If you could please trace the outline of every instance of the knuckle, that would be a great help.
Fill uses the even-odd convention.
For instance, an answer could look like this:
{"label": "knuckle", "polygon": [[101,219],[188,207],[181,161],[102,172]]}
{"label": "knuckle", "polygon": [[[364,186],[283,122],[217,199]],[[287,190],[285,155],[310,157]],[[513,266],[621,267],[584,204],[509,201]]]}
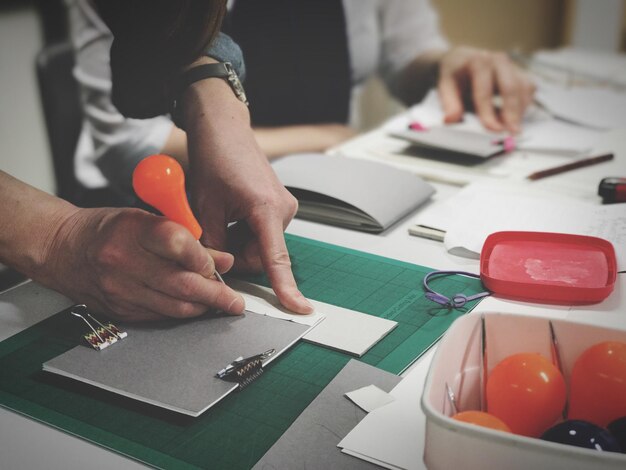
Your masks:
{"label": "knuckle", "polygon": [[115,243],[111,242],[106,242],[98,248],[93,256],[93,260],[98,266],[103,267],[112,267],[119,266],[123,261],[125,257],[120,248]]}
{"label": "knuckle", "polygon": [[291,260],[288,252],[283,250],[276,252],[272,254],[271,259],[272,264],[276,266],[291,267]]}
{"label": "knuckle", "polygon": [[197,291],[196,287],[193,281],[193,275],[190,273],[185,273],[181,278],[180,282],[178,286],[178,292],[180,297],[184,299],[191,299],[195,295]]}
{"label": "knuckle", "polygon": [[183,318],[195,316],[199,314],[199,310],[197,306],[191,302],[182,301],[178,302],[172,312],[172,316]]}
{"label": "knuckle", "polygon": [[299,204],[297,200],[294,196],[290,195],[288,200],[287,203],[287,207],[288,215],[292,218],[294,217],[298,210],[299,206]]}
{"label": "knuckle", "polygon": [[498,84],[498,88],[501,94],[508,96],[512,96],[516,94],[519,88],[516,82],[509,80],[501,80]]}
{"label": "knuckle", "polygon": [[163,235],[164,241],[169,251],[176,254],[182,253],[187,242],[187,234],[182,230],[169,224],[162,226]]}
{"label": "knuckle", "polygon": [[118,298],[120,297],[120,289],[119,284],[113,276],[101,275],[99,282],[99,289],[102,293],[107,301],[111,303],[116,303]]}

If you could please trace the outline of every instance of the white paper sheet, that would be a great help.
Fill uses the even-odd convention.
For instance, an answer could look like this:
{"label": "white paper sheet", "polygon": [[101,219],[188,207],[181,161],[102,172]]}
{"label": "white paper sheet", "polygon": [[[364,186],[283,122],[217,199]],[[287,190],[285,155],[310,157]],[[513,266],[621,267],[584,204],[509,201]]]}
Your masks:
{"label": "white paper sheet", "polygon": [[537,100],[556,117],[595,128],[606,129],[622,128],[626,119],[626,93],[612,90],[608,88],[592,88],[578,87],[568,88],[542,85],[537,92]]}
{"label": "white paper sheet", "polygon": [[390,403],[395,400],[393,396],[374,385],[369,385],[353,391],[345,393],[345,397],[347,398],[364,411],[368,413],[374,410]]}
{"label": "white paper sheet", "polygon": [[312,325],[323,319],[319,324],[305,335],[303,339],[310,342],[352,354],[360,357],[392,330],[397,326],[397,322],[362,313],[309,299],[314,307],[314,312],[308,315],[298,315],[290,312],[280,305],[275,295],[271,289],[241,281],[229,280],[229,285],[242,294],[246,302],[246,309],[261,314],[305,324]]}
{"label": "white paper sheet", "polygon": [[610,241],[614,246],[619,268],[623,270],[626,265],[626,204],[600,205],[562,199],[554,196],[544,197],[538,192],[523,192],[522,188],[512,187],[508,188],[483,186],[476,185],[469,190],[460,192],[454,199],[456,203],[456,214],[447,220],[451,221],[446,228],[444,243],[450,253],[471,257],[478,257],[485,240],[491,233],[501,231],[536,231],[566,233],[599,237]]}
{"label": "white paper sheet", "polygon": [[543,74],[547,73],[555,79],[559,79],[564,83],[572,83],[572,81],[587,83],[626,85],[626,54],[618,54],[612,51],[604,51],[600,50],[565,47],[567,48],[544,50],[534,53],[531,64],[533,68],[537,67]]}

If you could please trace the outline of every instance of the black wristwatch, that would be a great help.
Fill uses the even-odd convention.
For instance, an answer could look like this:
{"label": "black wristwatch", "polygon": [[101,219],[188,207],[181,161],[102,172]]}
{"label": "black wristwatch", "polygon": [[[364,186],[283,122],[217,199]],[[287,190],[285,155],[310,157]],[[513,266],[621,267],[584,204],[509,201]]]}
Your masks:
{"label": "black wristwatch", "polygon": [[180,110],[178,104],[184,92],[188,86],[197,81],[209,78],[221,78],[227,81],[238,99],[247,105],[249,104],[242,84],[234,68],[230,62],[213,63],[198,65],[187,70],[177,77],[174,82],[174,94],[175,98],[173,102],[172,116],[176,124],[180,126]]}

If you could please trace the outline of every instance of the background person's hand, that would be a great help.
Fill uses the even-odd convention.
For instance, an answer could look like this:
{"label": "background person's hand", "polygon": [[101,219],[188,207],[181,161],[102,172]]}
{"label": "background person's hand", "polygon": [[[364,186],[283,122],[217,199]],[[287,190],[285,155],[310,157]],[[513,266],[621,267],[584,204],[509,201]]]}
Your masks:
{"label": "background person's hand", "polygon": [[138,209],[107,209],[79,209],[63,221],[51,240],[45,253],[45,272],[39,276],[41,282],[61,292],[77,302],[86,304],[91,311],[102,313],[124,321],[160,320],[169,317],[184,318],[198,316],[211,309],[240,315],[245,307],[243,297],[213,277],[215,271],[224,272],[232,267],[233,259],[231,255],[202,247],[185,228],[162,217],[153,215]]}
{"label": "background person's hand", "polygon": [[[185,120],[188,139],[189,163],[188,173],[192,189],[191,203],[196,210],[203,232],[201,240],[204,245],[220,250],[231,250],[235,256],[235,268],[258,271],[264,269],[279,300],[288,309],[297,313],[311,313],[312,307],[298,289],[291,268],[291,264],[284,238],[284,230],[297,212],[297,201],[283,186],[274,173],[266,157],[260,150],[250,126],[249,113],[245,105],[237,100],[228,85],[218,78],[194,83],[185,93]],[[237,222],[234,227],[227,228],[233,222]]]}
{"label": "background person's hand", "polygon": [[[515,133],[519,132],[522,119],[526,109],[532,101],[535,87],[529,76],[512,62],[506,54],[467,47],[456,47],[443,54],[440,63],[438,89],[445,116],[445,121],[449,123],[461,120],[464,110],[464,103],[470,99],[476,113],[485,127],[495,131],[507,130]],[[497,95],[501,97],[501,109],[497,110],[492,99]]]}

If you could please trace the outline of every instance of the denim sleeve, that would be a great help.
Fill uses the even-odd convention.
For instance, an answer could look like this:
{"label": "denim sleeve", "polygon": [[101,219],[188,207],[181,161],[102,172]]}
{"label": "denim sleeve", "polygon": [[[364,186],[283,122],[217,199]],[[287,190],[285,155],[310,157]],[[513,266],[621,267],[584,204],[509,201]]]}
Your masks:
{"label": "denim sleeve", "polygon": [[221,32],[220,32],[206,52],[206,55],[221,62],[230,62],[233,66],[239,78],[243,82],[245,79],[245,66],[243,58],[243,54],[239,46],[235,43],[231,37]]}

